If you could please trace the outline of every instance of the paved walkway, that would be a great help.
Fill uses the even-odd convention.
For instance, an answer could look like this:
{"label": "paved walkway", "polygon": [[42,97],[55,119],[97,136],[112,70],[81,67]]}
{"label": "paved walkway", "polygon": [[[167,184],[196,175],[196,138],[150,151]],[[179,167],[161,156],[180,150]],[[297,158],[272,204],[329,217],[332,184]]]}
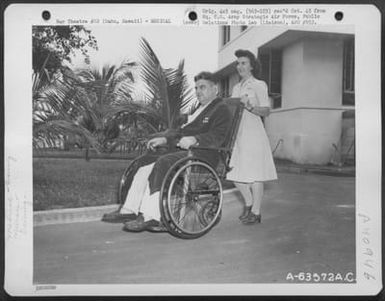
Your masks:
{"label": "paved walkway", "polygon": [[221,222],[205,236],[195,240],[180,240],[166,233],[128,233],[121,231],[122,225],[102,223],[98,221],[34,227],[34,284],[89,284],[178,283],[292,283],[300,280],[288,278],[289,273],[296,274],[300,272],[325,273],[340,273],[350,279],[355,270],[355,177],[339,177],[311,174],[302,174],[280,173],[278,181],[266,185],[265,199],[262,210],[262,224],[251,226],[243,226],[237,218],[241,211],[242,205],[236,195],[225,200]]}

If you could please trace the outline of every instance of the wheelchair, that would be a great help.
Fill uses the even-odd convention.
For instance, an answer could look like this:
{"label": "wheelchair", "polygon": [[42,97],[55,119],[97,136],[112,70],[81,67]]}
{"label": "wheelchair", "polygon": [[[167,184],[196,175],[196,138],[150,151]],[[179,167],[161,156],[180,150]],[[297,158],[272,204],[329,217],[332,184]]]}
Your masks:
{"label": "wheelchair", "polygon": [[[233,146],[235,141],[244,107],[239,98],[228,98],[223,101],[227,104],[232,116],[232,121],[230,129],[225,140],[224,147],[216,148],[212,148],[194,147],[188,150],[186,157],[179,160],[173,164],[166,174],[160,190],[159,206],[161,214],[161,221],[172,235],[184,239],[192,239],[200,237],[207,233],[220,221],[223,201],[223,190],[221,180],[225,179],[227,173],[230,169],[229,165]],[[137,169],[135,159],[125,170],[120,180],[118,192],[118,202],[122,205],[125,201],[133,176]],[[201,159],[194,156],[194,149],[205,150],[213,150],[218,152],[219,162],[217,166],[213,166]]]}

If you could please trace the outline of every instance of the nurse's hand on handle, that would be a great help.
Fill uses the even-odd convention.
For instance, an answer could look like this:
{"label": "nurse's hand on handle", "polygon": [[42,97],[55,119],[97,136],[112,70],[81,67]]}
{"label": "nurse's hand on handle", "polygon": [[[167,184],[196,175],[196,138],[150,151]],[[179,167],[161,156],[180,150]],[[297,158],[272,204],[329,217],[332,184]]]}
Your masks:
{"label": "nurse's hand on handle", "polygon": [[180,139],[177,145],[179,147],[183,149],[188,149],[192,146],[197,144],[197,139],[193,136],[185,136]]}
{"label": "nurse's hand on handle", "polygon": [[251,112],[253,108],[253,106],[252,106],[247,94],[243,95],[241,98],[241,102],[245,105],[245,109]]}
{"label": "nurse's hand on handle", "polygon": [[248,95],[246,94],[244,95],[242,95],[240,99],[241,102],[246,105],[246,104],[249,100],[248,99]]}
{"label": "nurse's hand on handle", "polygon": [[147,148],[151,150],[152,151],[154,151],[156,147],[163,145],[165,145],[167,143],[167,139],[164,137],[157,137],[150,139],[147,143]]}

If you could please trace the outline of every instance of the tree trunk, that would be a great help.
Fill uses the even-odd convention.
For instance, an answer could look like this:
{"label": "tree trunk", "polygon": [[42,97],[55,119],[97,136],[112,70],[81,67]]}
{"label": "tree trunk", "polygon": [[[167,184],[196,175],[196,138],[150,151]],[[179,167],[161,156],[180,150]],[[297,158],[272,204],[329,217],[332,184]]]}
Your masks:
{"label": "tree trunk", "polygon": [[85,157],[86,161],[90,161],[89,152],[89,147],[86,147],[85,152]]}

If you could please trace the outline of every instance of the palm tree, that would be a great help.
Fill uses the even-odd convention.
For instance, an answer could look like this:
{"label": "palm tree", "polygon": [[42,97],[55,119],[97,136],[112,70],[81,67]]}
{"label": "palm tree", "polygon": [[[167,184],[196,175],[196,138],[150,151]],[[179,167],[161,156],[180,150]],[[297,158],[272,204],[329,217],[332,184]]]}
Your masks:
{"label": "palm tree", "polygon": [[36,119],[34,130],[34,137],[39,138],[38,133],[41,133],[40,137],[75,137],[78,142],[86,151],[86,159],[88,160],[89,149],[92,147],[98,152],[111,152],[117,145],[117,139],[120,134],[120,127],[119,120],[109,114],[111,106],[117,103],[132,100],[130,93],[133,80],[132,72],[133,62],[125,62],[118,66],[104,66],[101,71],[96,69],[86,70],[81,70],[75,73],[68,69],[60,74],[62,75],[49,85],[49,89],[45,89],[39,93],[39,101],[35,102],[39,104],[35,111]]}
{"label": "palm tree", "polygon": [[64,138],[61,132],[50,126],[52,121],[60,120],[66,117],[65,113],[69,111],[68,108],[73,107],[71,101],[76,91],[74,88],[73,81],[69,80],[63,75],[71,71],[64,68],[51,75],[45,68],[45,63],[43,67],[32,75],[33,83],[32,99],[33,101],[33,144],[34,148],[45,147],[43,146],[54,147],[58,145],[56,144]]}
{"label": "palm tree", "polygon": [[140,74],[145,88],[144,98],[140,103],[139,101],[123,104],[114,108],[114,112],[115,116],[119,116],[123,122],[126,116],[131,123],[134,119],[136,124],[140,123],[150,133],[158,132],[175,128],[179,125],[182,112],[187,110],[193,101],[192,90],[188,85],[184,69],[184,60],[182,59],[176,68],[163,68],[157,56],[146,39],[142,38],[140,43],[141,53],[141,58],[140,62],[141,72]]}
{"label": "palm tree", "polygon": [[[104,66],[101,70],[95,69],[81,70],[77,72],[68,69],[53,81],[48,90],[44,90],[39,97],[39,110],[35,110],[34,137],[53,137],[47,140],[55,141],[61,137],[75,137],[79,144],[86,149],[86,160],[88,156],[88,152],[91,147],[98,152],[110,152],[129,141],[139,142],[147,138],[149,134],[177,127],[180,122],[180,115],[193,103],[192,91],[188,86],[184,69],[184,60],[181,60],[177,68],[163,68],[155,53],[147,41],[143,37],[140,44],[141,48],[141,77],[145,87],[144,99],[133,99],[133,81],[132,70],[134,63],[126,62],[118,66]],[[44,103],[46,108],[42,109]]]}
{"label": "palm tree", "polygon": [[87,96],[84,100],[86,105],[77,121],[78,126],[92,133],[98,142],[95,147],[98,152],[111,152],[122,142],[118,139],[121,133],[121,127],[120,120],[111,114],[111,108],[120,103],[129,103],[133,101],[131,96],[133,79],[132,68],[135,64],[131,62],[124,62],[119,67],[113,66],[104,66],[101,71],[96,69],[86,70],[82,70],[78,75],[80,82],[80,86]]}

